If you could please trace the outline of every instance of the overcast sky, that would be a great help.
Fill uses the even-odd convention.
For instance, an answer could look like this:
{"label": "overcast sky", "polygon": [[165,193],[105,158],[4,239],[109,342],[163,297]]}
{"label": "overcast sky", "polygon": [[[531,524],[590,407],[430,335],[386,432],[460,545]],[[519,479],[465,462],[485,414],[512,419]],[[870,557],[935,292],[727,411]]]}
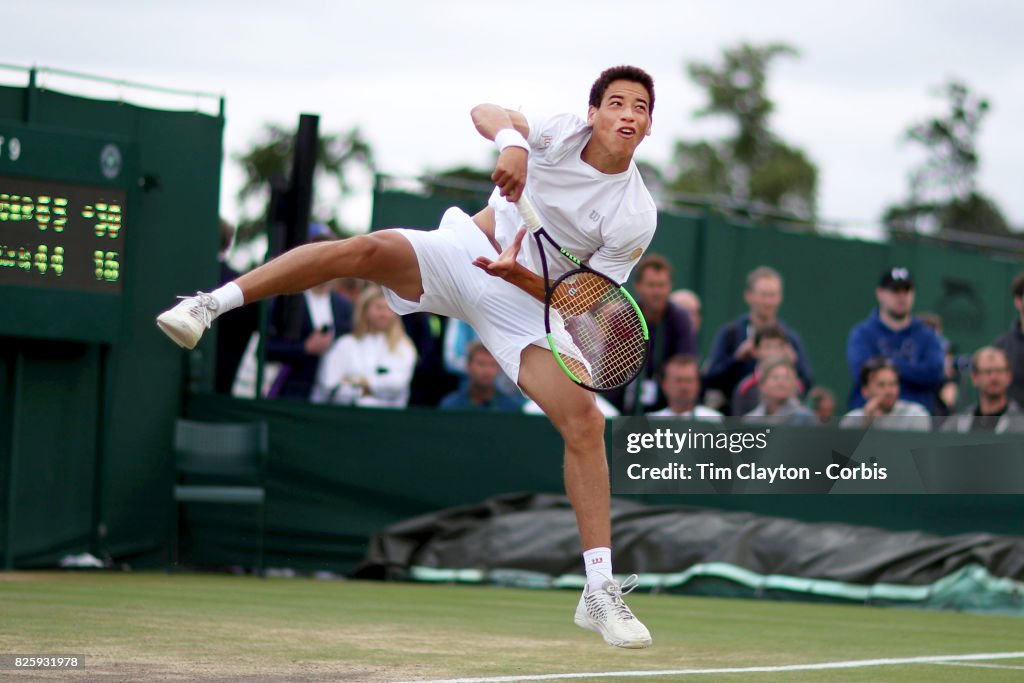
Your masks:
{"label": "overcast sky", "polygon": [[[685,75],[686,62],[717,61],[723,48],[743,42],[787,42],[800,50],[800,58],[779,58],[770,70],[770,94],[777,104],[772,126],[785,140],[804,149],[820,169],[819,214],[853,227],[876,224],[887,205],[906,196],[908,172],[922,157],[899,139],[909,124],[945,110],[934,89],[951,77],[961,78],[994,105],[982,127],[980,189],[995,199],[1013,225],[1024,228],[1024,138],[1019,131],[1024,119],[1024,4],[1015,0],[932,1],[682,0],[556,0],[497,3],[475,0],[337,2],[240,0],[113,1],[37,0],[6,4],[0,63],[61,68],[167,87],[222,93],[226,98],[225,168],[221,206],[226,217],[237,217],[234,195],[241,177],[229,157],[250,145],[265,121],[294,127],[301,112],[319,114],[321,131],[340,132],[358,124],[375,149],[380,171],[409,175],[463,164],[486,165],[492,148],[474,132],[467,112],[476,102],[489,101],[542,114],[572,111],[584,114],[590,84],[602,67],[629,62],[649,70],[657,82],[653,134],[640,148],[638,158],[664,165],[675,139],[716,135],[721,129],[691,116],[703,104],[702,93]],[[18,73],[0,72],[1,83],[18,83]],[[212,105],[190,97],[176,106]],[[129,100],[147,102],[146,96],[125,90]]]}

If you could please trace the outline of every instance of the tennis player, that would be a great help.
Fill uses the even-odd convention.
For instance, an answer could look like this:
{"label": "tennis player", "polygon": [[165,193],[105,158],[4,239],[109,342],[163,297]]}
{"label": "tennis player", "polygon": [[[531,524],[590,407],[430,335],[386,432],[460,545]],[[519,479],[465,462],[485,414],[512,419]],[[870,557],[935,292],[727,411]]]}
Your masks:
{"label": "tennis player", "polygon": [[[373,281],[385,288],[388,303],[397,314],[427,311],[469,322],[503,368],[543,410],[564,439],[564,480],[579,527],[587,581],[575,613],[575,624],[599,632],[610,645],[639,649],[651,645],[650,633],[622,600],[636,580],[619,584],[612,575],[609,474],[604,443],[605,422],[591,393],[577,385],[561,370],[545,339],[544,287],[534,240],[523,241],[526,230],[513,202],[526,193],[549,233],[560,245],[617,282],[624,282],[652,239],[656,225],[656,207],[633,160],[635,150],[650,132],[654,98],[653,79],[639,67],[621,66],[606,69],[592,85],[586,121],[571,113],[538,119],[491,104],[480,104],[471,111],[473,123],[483,137],[494,142],[500,151],[492,177],[496,185],[486,208],[471,217],[455,207],[446,211],[437,230],[388,229],[344,240],[301,245],[210,293],[188,297],[156,318],[160,328],[181,347],[193,348],[214,319],[229,310],[276,295],[295,294],[333,278],[352,277]],[[554,279],[574,265],[558,256],[547,259]]]}

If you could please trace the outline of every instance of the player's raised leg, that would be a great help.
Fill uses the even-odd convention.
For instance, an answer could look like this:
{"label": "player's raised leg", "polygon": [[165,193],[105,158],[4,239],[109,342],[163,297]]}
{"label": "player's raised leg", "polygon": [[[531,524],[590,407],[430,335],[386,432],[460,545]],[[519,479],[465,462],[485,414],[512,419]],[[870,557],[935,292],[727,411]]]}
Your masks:
{"label": "player's raised leg", "polygon": [[157,317],[157,324],[175,343],[185,348],[194,348],[205,331],[216,317],[234,308],[273,296],[299,293],[334,278],[353,277],[368,280],[387,287],[404,299],[418,301],[422,293],[422,284],[416,255],[409,241],[399,233],[385,230],[340,241],[311,243],[297,247],[210,293],[199,292],[195,296],[185,297],[175,306]]}
{"label": "player's raised leg", "polygon": [[576,609],[575,624],[599,632],[609,644],[629,648],[644,648],[651,644],[650,632],[632,613],[621,597],[632,588],[627,585],[625,591],[613,578],[611,560],[610,486],[604,439],[605,420],[597,408],[592,394],[574,383],[562,372],[551,352],[533,345],[522,351],[519,379],[520,386],[545,412],[564,440],[564,474],[566,490],[577,518],[587,575],[587,585]]}

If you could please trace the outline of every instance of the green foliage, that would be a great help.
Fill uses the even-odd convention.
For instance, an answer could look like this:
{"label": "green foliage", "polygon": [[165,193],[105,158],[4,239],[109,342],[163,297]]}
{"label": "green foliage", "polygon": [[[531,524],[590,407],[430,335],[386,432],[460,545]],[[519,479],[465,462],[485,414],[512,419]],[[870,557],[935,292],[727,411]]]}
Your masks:
{"label": "green foliage", "polygon": [[917,143],[927,149],[928,157],[925,163],[911,174],[911,186],[914,199],[919,199],[933,190],[945,193],[949,199],[965,200],[975,189],[975,177],[980,162],[976,147],[981,122],[990,109],[990,104],[986,99],[973,96],[966,84],[954,80],[945,84],[939,91],[948,100],[949,112],[943,117],[935,117],[913,125],[905,133],[906,140]]}
{"label": "green foliage", "polygon": [[706,195],[724,194],[724,188],[728,187],[729,179],[727,163],[723,160],[721,152],[715,145],[706,141],[689,142],[685,141],[678,141],[675,147],[674,162],[677,172],[674,179],[668,185],[669,189],[682,193]]}
{"label": "green foliage", "polygon": [[888,207],[882,219],[890,231],[947,235],[955,233],[972,233],[991,236],[1006,236],[1011,234],[1010,228],[997,203],[978,190],[976,177],[981,163],[977,148],[981,123],[991,108],[989,101],[972,93],[968,85],[958,80],[950,80],[937,91],[946,101],[948,109],[944,114],[912,124],[904,135],[904,140],[924,148],[926,160],[909,174],[909,196],[903,202]]}
{"label": "green foliage", "polygon": [[940,222],[944,230],[950,230],[974,232],[991,235],[1009,235],[1011,231],[1009,226],[1002,213],[992,199],[973,191],[966,199],[955,199],[944,208],[939,215]]}
{"label": "green foliage", "polygon": [[723,63],[717,65],[695,62],[689,65],[688,72],[692,80],[706,90],[709,100],[706,106],[696,113],[696,117],[723,116],[733,119],[737,125],[737,133],[728,146],[736,161],[752,165],[772,144],[773,136],[768,127],[768,120],[775,107],[766,92],[767,71],[771,61],[780,56],[797,56],[798,52],[789,45],[779,43],[757,46],[744,43],[737,47],[723,50]]}
{"label": "green foliage", "polygon": [[813,222],[816,216],[817,168],[803,151],[784,142],[770,128],[770,116],[776,107],[767,93],[768,66],[778,57],[799,55],[794,48],[781,42],[756,46],[746,43],[724,50],[719,64],[694,62],[688,66],[689,77],[707,93],[707,103],[695,113],[695,117],[716,117],[730,120],[734,128],[734,134],[717,141],[702,140],[677,142],[673,160],[675,175],[666,187],[673,192],[711,196],[758,213],[784,214],[802,221]]}
{"label": "green foliage", "polygon": [[1000,237],[1011,236],[1013,232],[997,204],[990,198],[977,192],[972,192],[964,199],[956,197],[946,202],[925,202],[895,205],[889,207],[883,217],[884,224],[893,232],[931,232],[941,236],[955,237],[955,233],[966,233]]}
{"label": "green foliage", "polygon": [[759,163],[753,166],[749,183],[751,197],[765,202],[793,215],[810,220],[815,217],[815,196],[818,171],[802,150],[777,141],[766,149]]}
{"label": "green foliage", "polygon": [[[236,196],[241,210],[237,240],[243,242],[264,232],[271,181],[283,182],[289,173],[294,153],[295,133],[275,124],[266,124],[259,138],[248,150],[234,156],[234,160],[242,167],[246,179]],[[352,193],[351,172],[358,169],[373,174],[375,167],[372,148],[357,126],[346,132],[321,134],[318,140],[316,169],[314,179],[317,190],[312,213],[314,220],[328,225],[335,233],[343,234],[346,230],[339,217],[336,202],[325,200],[327,196],[344,197]]]}

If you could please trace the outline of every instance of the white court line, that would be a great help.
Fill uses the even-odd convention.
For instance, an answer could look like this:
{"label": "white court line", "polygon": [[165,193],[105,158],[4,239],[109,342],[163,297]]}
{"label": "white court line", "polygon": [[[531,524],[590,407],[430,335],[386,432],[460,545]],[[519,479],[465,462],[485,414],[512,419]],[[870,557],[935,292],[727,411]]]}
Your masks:
{"label": "white court line", "polygon": [[947,666],[972,667],[977,668],[988,668],[1014,670],[1019,670],[1024,671],[1024,666],[1018,666],[980,663],[958,662],[952,661],[944,662],[935,662],[936,665]]}
{"label": "white court line", "polygon": [[526,681],[542,681],[590,678],[640,678],[644,677],[744,673],[765,673],[838,669],[925,663],[945,663],[949,662],[1024,658],[1024,651],[1018,652],[968,654],[842,661],[811,664],[704,669],[689,669],[642,671],[628,671],[546,674],[467,678],[410,681],[405,683],[516,683]]}

